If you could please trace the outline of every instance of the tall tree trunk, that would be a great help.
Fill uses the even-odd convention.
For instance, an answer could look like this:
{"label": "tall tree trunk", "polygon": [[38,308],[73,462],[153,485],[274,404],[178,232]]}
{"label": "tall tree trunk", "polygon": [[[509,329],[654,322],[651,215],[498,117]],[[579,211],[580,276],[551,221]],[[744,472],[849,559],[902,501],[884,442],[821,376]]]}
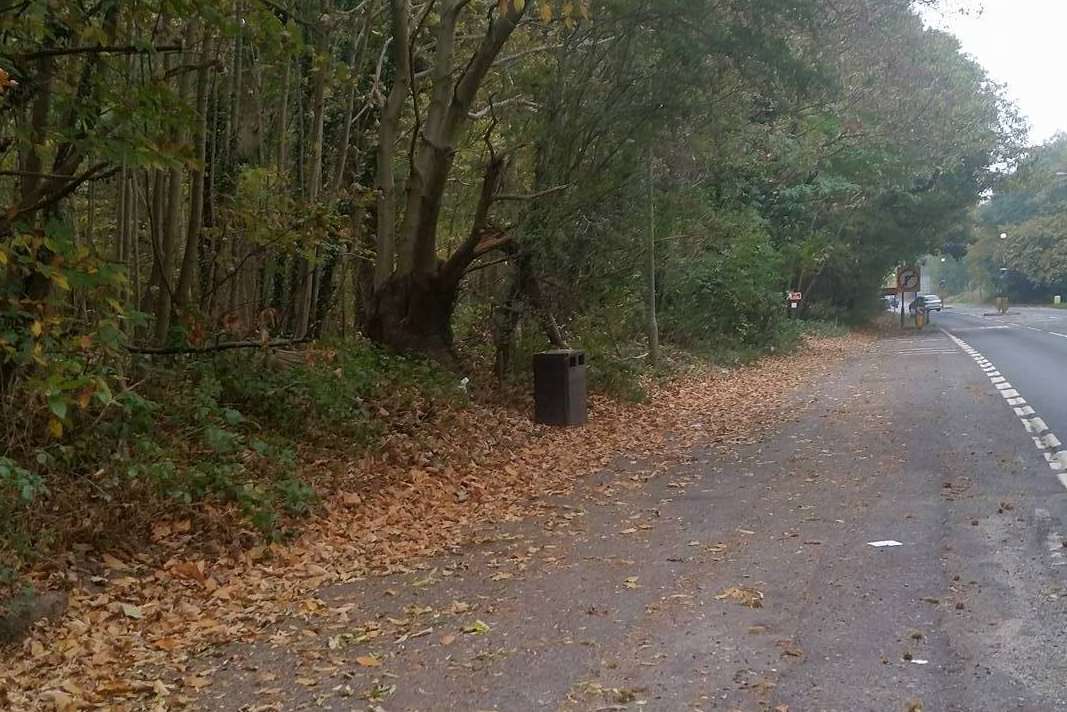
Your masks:
{"label": "tall tree trunk", "polygon": [[479,256],[480,231],[474,230],[461,248],[442,264],[437,257],[437,230],[443,198],[459,138],[469,122],[473,102],[491,66],[516,27],[529,3],[512,2],[499,5],[477,49],[456,78],[454,57],[459,16],[468,5],[467,0],[448,0],[441,10],[436,35],[430,106],[424,124],[413,129],[417,134],[415,151],[410,167],[403,224],[397,233],[394,177],[392,173],[393,149],[401,104],[410,87],[409,8],[407,0],[392,0],[396,72],[379,131],[378,194],[379,199],[378,236],[374,295],[368,307],[367,335],[374,340],[404,351],[419,351],[453,361],[451,322],[460,282],[468,266]]}
{"label": "tall tree trunk", "polygon": [[377,229],[374,280],[375,289],[382,288],[392,276],[395,268],[397,229],[396,182],[394,162],[394,152],[399,133],[400,119],[410,86],[411,76],[410,51],[410,0],[390,0],[390,12],[392,28],[391,50],[395,75],[383,110],[378,133],[378,149],[376,182],[377,194]]}
{"label": "tall tree trunk", "polygon": [[190,199],[186,239],[176,293],[176,302],[179,310],[184,310],[192,303],[191,294],[203,223],[205,184],[205,167],[207,159],[207,128],[209,88],[209,70],[207,59],[211,52],[209,41],[205,39],[196,81],[196,126],[193,139],[193,144],[197,159],[197,167],[193,170],[190,180]]}
{"label": "tall tree trunk", "polygon": [[276,166],[280,174],[284,174],[287,170],[288,158],[288,129],[289,119],[288,115],[292,61],[287,58],[285,62],[285,67],[278,121],[278,148],[276,156]]}
{"label": "tall tree trunk", "polygon": [[[312,121],[310,141],[310,160],[308,168],[306,193],[308,202],[314,209],[320,198],[323,176],[323,139],[325,116],[325,99],[327,84],[327,54],[326,29],[321,22],[316,28],[315,52],[311,62],[314,69],[312,91]],[[296,338],[301,339],[307,336],[311,323],[316,287],[320,277],[315,261],[302,257],[299,260],[301,273],[294,308],[296,321],[294,330]],[[327,10],[326,2],[320,2],[320,17]]]}
{"label": "tall tree trunk", "polygon": [[[175,271],[178,253],[181,210],[181,196],[184,183],[184,176],[181,167],[172,167],[167,171],[165,215],[162,224],[159,258],[159,268],[158,297],[154,335],[155,342],[161,345],[165,343],[170,330],[175,296]],[[180,100],[185,100],[189,94],[189,76],[186,72],[179,81],[178,95]],[[185,143],[187,139],[185,129],[177,128],[172,132],[171,139],[175,144]]]}
{"label": "tall tree trunk", "polygon": [[654,170],[654,153],[650,145],[648,157],[648,202],[649,216],[648,249],[648,339],[650,363],[653,368],[657,368],[659,361],[659,333],[657,307],[656,261],[656,224]]}

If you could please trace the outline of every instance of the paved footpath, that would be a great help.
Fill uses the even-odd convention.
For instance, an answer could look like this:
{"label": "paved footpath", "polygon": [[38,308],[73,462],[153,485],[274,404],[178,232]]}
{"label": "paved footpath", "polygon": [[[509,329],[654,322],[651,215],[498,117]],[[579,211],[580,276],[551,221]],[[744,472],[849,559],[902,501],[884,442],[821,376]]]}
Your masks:
{"label": "paved footpath", "polygon": [[[667,468],[652,462],[623,462],[554,503],[553,514],[488,532],[482,541],[407,573],[323,590],[319,598],[331,611],[310,627],[297,618],[257,644],[223,649],[204,664],[217,669],[199,704],[207,710],[307,709],[408,711],[771,710],[778,712],[988,712],[1067,710],[1067,591],[1063,555],[1067,494],[1014,411],[970,353],[937,329],[884,340],[825,380],[796,395],[796,420],[740,451],[695,450],[687,463]],[[869,543],[891,540],[901,546],[874,547]]]}

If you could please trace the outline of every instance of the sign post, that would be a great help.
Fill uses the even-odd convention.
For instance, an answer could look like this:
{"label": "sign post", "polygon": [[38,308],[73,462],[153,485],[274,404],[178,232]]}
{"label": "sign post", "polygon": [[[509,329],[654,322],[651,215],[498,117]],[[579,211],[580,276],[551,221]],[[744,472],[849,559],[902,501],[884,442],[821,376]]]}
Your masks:
{"label": "sign post", "polygon": [[920,289],[921,281],[921,273],[920,268],[916,265],[911,265],[898,268],[897,273],[897,286],[900,296],[900,324],[902,329],[904,327],[905,315],[905,293],[912,292],[917,296]]}
{"label": "sign post", "polygon": [[798,317],[800,303],[803,301],[803,294],[799,291],[789,291],[787,294],[787,299],[789,306],[789,318],[793,319]]}

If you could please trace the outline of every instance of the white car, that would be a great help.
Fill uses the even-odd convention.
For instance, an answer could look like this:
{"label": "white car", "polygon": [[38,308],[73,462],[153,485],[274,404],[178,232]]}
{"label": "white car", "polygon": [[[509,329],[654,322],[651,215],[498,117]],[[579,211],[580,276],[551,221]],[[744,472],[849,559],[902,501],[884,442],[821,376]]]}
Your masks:
{"label": "white car", "polygon": [[919,294],[912,302],[909,306],[909,311],[914,313],[920,305],[928,312],[933,311],[942,312],[943,304],[939,296],[931,294]]}

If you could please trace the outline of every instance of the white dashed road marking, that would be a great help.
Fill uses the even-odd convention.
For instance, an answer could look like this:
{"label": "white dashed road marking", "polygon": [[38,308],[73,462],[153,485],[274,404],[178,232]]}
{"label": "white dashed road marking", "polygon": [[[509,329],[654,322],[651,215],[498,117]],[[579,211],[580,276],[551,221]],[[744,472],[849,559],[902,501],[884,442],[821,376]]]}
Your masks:
{"label": "white dashed road marking", "polygon": [[[963,351],[972,357],[996,389],[1006,400],[1022,423],[1027,433],[1031,434],[1035,447],[1041,451],[1049,467],[1057,476],[1060,483],[1067,489],[1067,450],[1062,449],[1063,444],[1043,420],[1021,395],[1000,373],[994,365],[979,352],[964,341],[945,330],[940,330]],[[1057,534],[1054,539],[1050,536],[1050,550],[1054,541],[1059,548],[1063,548],[1063,539]],[[1065,338],[1067,335],[1054,332],[1044,332]]]}

